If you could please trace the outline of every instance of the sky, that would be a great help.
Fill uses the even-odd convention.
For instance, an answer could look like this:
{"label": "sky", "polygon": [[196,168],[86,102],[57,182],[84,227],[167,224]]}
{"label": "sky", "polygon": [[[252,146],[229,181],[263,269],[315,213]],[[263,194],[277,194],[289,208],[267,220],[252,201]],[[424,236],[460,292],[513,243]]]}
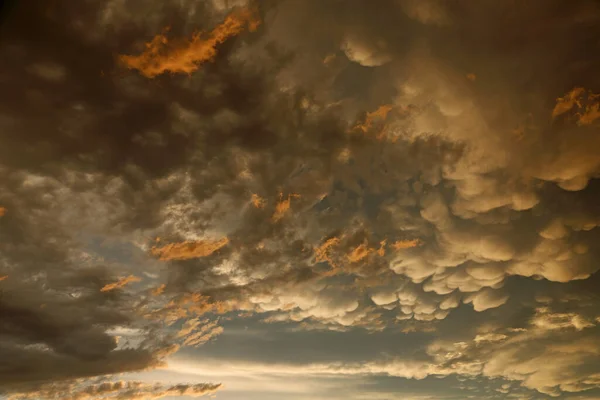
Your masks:
{"label": "sky", "polygon": [[596,400],[600,399],[600,5],[596,0],[52,0],[5,2],[0,18],[0,395],[1,400],[187,400],[196,398],[224,400]]}

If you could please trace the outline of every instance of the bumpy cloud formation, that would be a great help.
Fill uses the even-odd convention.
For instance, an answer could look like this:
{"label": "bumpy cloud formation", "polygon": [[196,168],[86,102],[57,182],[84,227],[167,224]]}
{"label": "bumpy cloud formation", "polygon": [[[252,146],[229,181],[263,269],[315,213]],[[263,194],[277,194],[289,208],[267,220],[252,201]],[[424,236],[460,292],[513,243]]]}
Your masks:
{"label": "bumpy cloud formation", "polygon": [[[517,308],[534,316],[520,327],[481,328],[462,342],[438,340],[421,348],[421,358],[354,365],[325,365],[313,370],[349,374],[385,374],[413,379],[445,375],[509,380],[551,396],[600,388],[596,363],[600,344],[595,338],[598,317],[525,302],[528,285],[572,285],[597,278],[600,170],[599,53],[583,47],[597,42],[600,7],[595,1],[533,0],[517,6],[495,1],[414,1],[348,2],[301,1],[257,2],[257,8],[229,7],[230,2],[128,2],[92,0],[17,7],[3,28],[0,56],[4,61],[0,112],[0,387],[17,396],[60,396],[43,385],[159,367],[173,352],[223,337],[222,321],[250,315],[274,328],[291,326],[299,330],[412,334],[445,328],[463,315],[480,320]],[[143,389],[123,383],[132,396],[178,394],[178,388]],[[141,41],[154,36],[140,55],[133,55]]]}
{"label": "bumpy cloud formation", "polygon": [[[361,376],[384,375],[401,378],[421,380],[431,377],[442,377],[455,376],[462,380],[483,378],[507,383],[502,385],[503,393],[513,393],[524,398],[539,398],[543,394],[554,397],[569,393],[583,392],[597,387],[600,368],[597,358],[599,353],[598,332],[598,323],[593,321],[598,309],[583,308],[584,314],[558,312],[553,308],[559,305],[537,307],[530,321],[519,327],[494,327],[490,325],[478,326],[473,336],[465,336],[452,341],[441,339],[431,342],[427,347],[425,357],[412,358],[406,356],[364,361],[359,363],[343,362],[302,364],[279,364],[239,365],[240,370],[255,370],[263,374],[278,373],[291,380],[296,376],[311,374],[339,375],[356,377]],[[184,362],[175,363],[173,368],[188,368],[218,369],[224,367],[214,360],[199,360],[187,367]],[[578,369],[585,364],[585,374]]]}

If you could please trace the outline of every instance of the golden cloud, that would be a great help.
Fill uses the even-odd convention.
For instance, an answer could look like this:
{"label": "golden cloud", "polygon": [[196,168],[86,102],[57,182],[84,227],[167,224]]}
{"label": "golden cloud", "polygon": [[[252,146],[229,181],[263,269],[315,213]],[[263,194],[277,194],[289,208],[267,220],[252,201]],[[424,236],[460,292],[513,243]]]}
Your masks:
{"label": "golden cloud", "polygon": [[142,279],[133,275],[129,275],[129,276],[121,278],[116,282],[108,284],[101,288],[101,292],[105,292],[117,289],[122,288],[128,284],[130,283],[142,281],[140,280]]}
{"label": "golden cloud", "polygon": [[376,121],[385,121],[389,113],[394,107],[391,105],[382,105],[376,110],[371,112],[367,112],[366,117],[364,122],[359,124],[355,125],[354,129],[362,131],[363,133],[367,133],[371,129],[373,125]]}
{"label": "golden cloud", "polygon": [[581,107],[581,97],[585,91],[585,89],[581,87],[577,87],[573,89],[563,97],[557,98],[555,106],[552,113],[552,117],[554,118],[571,110],[576,106]]}
{"label": "golden cloud", "polygon": [[6,214],[7,210],[5,207],[0,207],[0,217],[4,216]]}
{"label": "golden cloud", "polygon": [[353,249],[347,257],[350,262],[357,262],[362,260],[367,257],[372,251],[373,250],[369,248],[366,243],[364,243],[360,245]]}
{"label": "golden cloud", "polygon": [[380,244],[379,248],[369,247],[366,242],[360,245],[355,248],[347,255],[347,259],[351,262],[354,263],[362,260],[369,256],[370,254],[375,253],[381,257],[385,256],[385,249],[387,244],[387,240],[382,240]]}
{"label": "golden cloud", "polygon": [[339,238],[333,237],[327,240],[322,244],[316,248],[315,248],[314,252],[315,256],[315,260],[317,263],[322,262],[327,262],[334,267],[335,264],[330,254],[333,247],[337,246],[340,242]]}
{"label": "golden cloud", "polygon": [[150,42],[146,43],[146,50],[139,55],[119,55],[119,61],[128,68],[138,70],[144,77],[151,78],[167,72],[190,74],[198,69],[200,65],[213,60],[217,53],[217,46],[231,37],[238,35],[245,29],[254,31],[260,23],[254,11],[244,7],[228,15],[224,21],[208,34],[201,32],[193,35],[190,40],[181,40],[170,43],[164,34],[156,35]]}
{"label": "golden cloud", "polygon": [[301,195],[293,194],[289,194],[287,198],[288,199],[282,200],[283,196],[284,195],[280,194],[280,200],[277,204],[275,210],[275,211],[272,217],[272,221],[275,222],[279,221],[286,214],[289,209],[291,205],[291,199],[294,198],[299,198],[300,196]]}
{"label": "golden cloud", "polygon": [[253,193],[251,199],[251,201],[254,207],[259,208],[264,208],[265,204],[266,204],[266,200],[258,195]]}
{"label": "golden cloud", "polygon": [[421,245],[421,243],[419,239],[414,239],[410,240],[399,240],[393,243],[392,246],[395,250],[399,250],[416,247]]}
{"label": "golden cloud", "polygon": [[575,114],[578,125],[590,125],[600,118],[600,104],[599,95],[588,92],[587,97],[585,94],[585,89],[581,87],[578,87],[573,89],[563,97],[558,99],[552,113],[553,118],[575,109],[579,110]]}
{"label": "golden cloud", "polygon": [[588,125],[592,124],[595,120],[600,118],[600,102],[587,106],[585,112],[581,114],[578,114],[579,119],[578,122],[579,125]]}
{"label": "golden cloud", "polygon": [[160,247],[153,246],[150,252],[152,255],[158,257],[161,261],[178,260],[185,260],[209,256],[229,243],[229,239],[226,237],[216,241],[210,240],[188,241],[177,243],[173,243]]}
{"label": "golden cloud", "polygon": [[162,284],[158,287],[154,288],[151,292],[153,296],[158,296],[164,293],[165,287],[166,289],[166,284]]}

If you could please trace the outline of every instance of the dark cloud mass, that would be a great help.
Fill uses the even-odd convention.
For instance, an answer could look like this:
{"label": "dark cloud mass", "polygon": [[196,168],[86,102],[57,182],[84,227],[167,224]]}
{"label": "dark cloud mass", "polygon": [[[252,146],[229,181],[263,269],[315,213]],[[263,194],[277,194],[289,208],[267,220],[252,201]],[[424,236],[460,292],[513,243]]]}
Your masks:
{"label": "dark cloud mass", "polygon": [[489,0],[293,0],[59,1],[13,3],[2,12],[0,36],[0,399],[148,399],[209,396],[252,399],[600,399],[600,298],[598,294],[600,198],[600,4],[593,0],[533,0],[525,2]]}

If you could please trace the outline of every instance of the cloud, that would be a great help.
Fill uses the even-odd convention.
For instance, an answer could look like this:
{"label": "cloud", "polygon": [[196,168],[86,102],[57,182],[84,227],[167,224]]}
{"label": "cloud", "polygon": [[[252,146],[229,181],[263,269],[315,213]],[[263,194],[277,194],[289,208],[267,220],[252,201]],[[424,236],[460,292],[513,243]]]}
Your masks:
{"label": "cloud", "polygon": [[272,217],[272,222],[276,222],[283,218],[290,208],[291,204],[291,199],[294,198],[301,197],[296,194],[289,194],[286,199],[283,199],[283,195],[281,193],[280,197],[280,201],[276,204],[274,213]]}
{"label": "cloud", "polygon": [[[364,328],[375,335],[396,329],[410,335],[433,331],[444,336],[464,314],[478,320],[515,309],[515,315],[529,307],[519,302],[530,286],[587,283],[597,274],[599,141],[598,139],[597,54],[579,47],[597,36],[598,5],[584,0],[568,3],[534,1],[511,9],[501,2],[402,1],[355,2],[340,9],[336,2],[284,1],[233,10],[224,2],[87,2],[17,9],[15,22],[7,24],[0,55],[7,60],[3,80],[6,87],[0,103],[0,211],[0,261],[2,284],[0,334],[1,386],[27,391],[45,383],[155,368],[174,350],[221,338],[221,322],[237,312],[299,330],[351,332]],[[578,310],[538,311],[523,331],[476,332],[463,342],[441,343],[422,359],[313,367],[318,371],[344,371],[348,374],[386,374],[411,378],[454,374],[516,380],[527,387],[553,394],[595,387],[595,316],[584,315]],[[154,37],[140,55],[113,56],[132,52],[140,39]],[[177,42],[157,32],[171,23],[173,37],[191,37]],[[171,72],[169,79],[148,80],[122,71],[125,66],[150,79]],[[260,15],[261,29],[243,41],[242,32],[255,29]],[[202,26],[216,27],[208,33],[189,34]],[[114,331],[139,332],[117,340]]]}
{"label": "cloud", "polygon": [[251,201],[254,207],[259,208],[263,208],[265,205],[266,200],[256,194],[253,193],[251,199]]}
{"label": "cloud", "polygon": [[592,93],[591,91],[586,94],[586,90],[581,87],[576,87],[569,92],[563,97],[557,99],[555,108],[553,109],[552,116],[554,118],[571,111],[575,109],[580,111],[575,113],[578,125],[591,125],[596,119],[600,118],[600,100],[597,100],[600,96]]}
{"label": "cloud", "polygon": [[581,96],[585,93],[585,88],[578,87],[573,89],[563,97],[561,97],[556,100],[556,105],[551,113],[554,118],[571,110],[576,106],[579,108],[581,107],[580,100]]}
{"label": "cloud", "polygon": [[[349,377],[384,376],[421,380],[431,377],[444,377],[453,376],[474,380],[478,378],[503,379],[513,383],[502,386],[503,392],[516,394],[520,390],[535,398],[539,393],[556,396],[585,391],[597,387],[598,363],[594,361],[600,348],[595,324],[590,322],[584,326],[564,323],[577,315],[565,316],[549,308],[537,308],[529,321],[517,329],[480,325],[472,336],[466,335],[453,340],[435,339],[427,345],[425,357],[413,357],[406,355],[376,359],[367,359],[360,362],[300,363],[272,363],[208,359],[198,360],[179,358],[173,361],[170,368],[179,371],[199,370],[209,374],[241,377],[256,374],[264,375],[276,374],[288,377],[313,376],[345,376]],[[554,320],[562,323],[540,324],[542,320]],[[585,319],[581,314],[576,316]]]}
{"label": "cloud", "polygon": [[498,307],[506,303],[508,299],[508,296],[493,290],[485,289],[466,299],[465,298],[465,302],[472,303],[475,310],[479,312]]}
{"label": "cloud", "polygon": [[101,292],[105,292],[113,290],[122,288],[128,284],[131,283],[136,282],[140,282],[141,278],[131,275],[126,277],[121,278],[116,282],[111,283],[104,286],[100,289]]}
{"label": "cloud", "polygon": [[371,43],[364,43],[361,38],[351,36],[346,38],[342,45],[342,49],[346,55],[348,59],[366,67],[375,67],[383,65],[390,61],[391,57],[386,52],[386,46],[384,42],[378,42],[377,44]]}
{"label": "cloud", "polygon": [[206,37],[201,33],[194,34],[189,42],[183,41],[169,46],[169,41],[165,35],[159,34],[146,44],[146,50],[138,56],[123,55],[119,57],[120,62],[129,69],[135,69],[149,79],[166,72],[190,74],[198,69],[201,64],[213,60],[217,53],[216,47],[231,37],[237,35],[247,27],[251,31],[255,31],[259,23],[253,11],[247,8],[243,8],[235,11],[226,17],[225,21],[212,30]]}
{"label": "cloud", "polygon": [[218,384],[198,384],[190,385],[182,384],[170,386],[160,385],[152,385],[141,382],[134,382],[117,381],[111,382],[84,384],[78,382],[48,385],[34,392],[23,394],[9,396],[8,400],[22,400],[43,398],[50,400],[56,399],[65,400],[91,400],[100,398],[105,399],[153,400],[173,396],[178,396],[200,397],[214,393],[222,386]]}
{"label": "cloud", "polygon": [[190,241],[179,243],[172,243],[159,247],[155,246],[150,251],[152,255],[158,257],[161,261],[176,260],[183,260],[209,256],[210,255],[227,245],[229,242],[229,238],[222,238],[215,241],[208,240],[192,242]]}

